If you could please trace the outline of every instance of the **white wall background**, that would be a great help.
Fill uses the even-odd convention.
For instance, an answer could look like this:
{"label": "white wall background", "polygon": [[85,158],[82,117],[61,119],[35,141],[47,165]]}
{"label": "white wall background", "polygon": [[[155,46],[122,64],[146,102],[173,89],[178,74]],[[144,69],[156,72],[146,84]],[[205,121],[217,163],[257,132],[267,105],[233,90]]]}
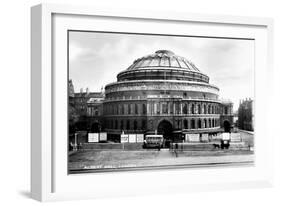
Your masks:
{"label": "white wall background", "polygon": [[[0,150],[0,205],[36,205],[39,203],[29,198],[30,164],[30,45],[30,6],[46,1],[26,0],[10,0],[1,3],[0,22],[1,20],[0,45],[0,67],[1,71],[0,80],[1,99],[0,104],[0,135],[1,139]],[[73,0],[55,0],[47,2],[60,3],[66,3],[99,6],[106,6],[116,8],[121,7],[138,9],[143,10],[155,10],[199,13],[212,14],[225,14],[229,15],[270,17],[274,18],[275,24],[275,29],[274,33],[275,39],[274,46],[275,72],[274,76],[275,82],[276,107],[280,105],[281,87],[280,61],[281,45],[281,17],[279,1],[269,0],[252,1],[250,0],[216,0],[208,1],[198,0],[194,1],[184,0],[134,0],[104,0],[100,1],[96,0],[81,0],[77,1]],[[275,147],[275,160],[276,187],[268,189],[259,189],[228,191],[220,191],[159,196],[132,197],[113,199],[86,200],[79,202],[60,202],[51,204],[72,205],[82,204],[87,205],[142,205],[146,204],[165,205],[229,205],[280,205],[281,201],[280,195],[281,191],[280,177],[281,171],[280,166],[281,162],[280,157],[281,136],[278,127],[279,122],[277,118],[280,117],[280,110],[276,109],[272,115],[272,127],[276,130]]]}

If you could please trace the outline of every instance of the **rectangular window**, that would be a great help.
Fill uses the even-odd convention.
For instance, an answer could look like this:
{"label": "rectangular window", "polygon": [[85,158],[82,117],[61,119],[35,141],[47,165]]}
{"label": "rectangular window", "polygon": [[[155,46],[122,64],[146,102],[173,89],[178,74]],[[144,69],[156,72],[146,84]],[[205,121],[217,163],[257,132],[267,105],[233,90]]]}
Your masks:
{"label": "rectangular window", "polygon": [[163,114],[167,114],[168,112],[168,107],[167,103],[162,103],[162,112]]}
{"label": "rectangular window", "polygon": [[172,102],[168,103],[171,105],[169,105],[170,107],[170,114],[173,114],[173,103]]}
{"label": "rectangular window", "polygon": [[154,114],[154,103],[150,103],[151,113],[152,114]]}
{"label": "rectangular window", "polygon": [[156,103],[156,108],[157,114],[160,114],[160,103]]}
{"label": "rectangular window", "polygon": [[179,114],[180,113],[180,109],[178,101],[177,103],[176,101],[175,106],[176,114]]}

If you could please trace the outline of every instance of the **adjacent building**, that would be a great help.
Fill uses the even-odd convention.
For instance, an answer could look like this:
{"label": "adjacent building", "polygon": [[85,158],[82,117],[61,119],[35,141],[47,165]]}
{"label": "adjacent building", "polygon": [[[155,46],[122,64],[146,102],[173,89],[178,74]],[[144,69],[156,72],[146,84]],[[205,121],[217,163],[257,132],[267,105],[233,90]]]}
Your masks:
{"label": "adjacent building", "polygon": [[238,128],[244,130],[252,131],[254,130],[253,119],[254,118],[253,113],[253,100],[249,98],[241,101],[240,102],[238,110]]}

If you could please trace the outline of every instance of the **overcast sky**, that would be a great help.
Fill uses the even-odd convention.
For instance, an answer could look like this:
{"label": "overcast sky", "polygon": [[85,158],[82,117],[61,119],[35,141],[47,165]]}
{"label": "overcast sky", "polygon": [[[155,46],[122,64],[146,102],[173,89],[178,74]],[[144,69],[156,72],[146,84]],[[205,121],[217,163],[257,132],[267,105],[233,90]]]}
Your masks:
{"label": "overcast sky", "polygon": [[135,59],[151,54],[158,50],[164,49],[173,51],[177,55],[185,57],[196,65],[202,73],[207,74],[210,78],[210,83],[219,87],[220,91],[220,98],[233,100],[234,104],[234,109],[238,109],[239,99],[254,98],[254,40],[245,40],[212,38],[162,36],[127,34],[120,34],[88,32],[72,32],[69,33],[69,78],[73,80],[75,92],[78,92],[82,87],[84,90],[88,87],[91,92],[96,92],[101,90],[106,84],[116,81],[116,75],[121,71],[129,67]]}

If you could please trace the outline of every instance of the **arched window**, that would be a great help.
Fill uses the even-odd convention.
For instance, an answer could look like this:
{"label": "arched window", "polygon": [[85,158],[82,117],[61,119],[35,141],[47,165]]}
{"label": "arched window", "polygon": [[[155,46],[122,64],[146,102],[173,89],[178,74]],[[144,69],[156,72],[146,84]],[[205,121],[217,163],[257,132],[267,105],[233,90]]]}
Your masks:
{"label": "arched window", "polygon": [[209,127],[212,127],[212,122],[210,118],[209,121]]}
{"label": "arched window", "polygon": [[193,118],[191,121],[191,129],[195,129],[195,120]]}
{"label": "arched window", "polygon": [[154,114],[155,110],[154,112],[155,108],[154,110],[154,103],[150,103],[149,107],[150,109],[150,113],[153,114]]}
{"label": "arched window", "polygon": [[208,105],[208,114],[211,114],[211,105]]}
{"label": "arched window", "polygon": [[187,103],[184,103],[183,108],[183,114],[187,114]]}
{"label": "arched window", "polygon": [[146,114],[146,105],[144,104],[142,104],[142,110],[143,114]]}
{"label": "arched window", "polygon": [[171,102],[169,103],[170,107],[170,114],[173,114],[173,103]]}
{"label": "arched window", "polygon": [[176,114],[180,114],[180,106],[179,102],[176,102],[175,105]]}
{"label": "arched window", "polygon": [[135,104],[135,114],[138,114],[138,104]]}
{"label": "arched window", "polygon": [[188,129],[188,123],[186,119],[184,119],[184,129]]}
{"label": "arched window", "polygon": [[127,130],[130,130],[130,122],[131,121],[127,120],[126,127]]}
{"label": "arched window", "polygon": [[131,104],[128,104],[128,114],[131,114]]}
{"label": "arched window", "polygon": [[182,129],[182,121],[180,120],[178,120],[178,128],[181,129]]}
{"label": "arched window", "polygon": [[204,114],[208,113],[207,112],[207,108],[205,103],[204,105]]}
{"label": "arched window", "polygon": [[208,120],[204,119],[204,128],[207,128],[207,121]]}
{"label": "arched window", "polygon": [[213,120],[213,127],[215,127],[215,120],[213,118],[212,122]]}
{"label": "arched window", "polygon": [[195,114],[195,108],[194,104],[192,104],[191,109],[192,114]]}
{"label": "arched window", "polygon": [[137,120],[134,120],[134,130],[137,130]]}
{"label": "arched window", "polygon": [[229,108],[225,107],[225,114],[228,114],[228,109]]}
{"label": "arched window", "polygon": [[145,130],[146,128],[146,120],[142,120],[142,130]]}
{"label": "arched window", "polygon": [[198,104],[198,114],[201,114],[201,106],[202,105]]}
{"label": "arched window", "polygon": [[167,114],[168,112],[168,105],[165,101],[163,104],[162,102],[162,114]]}
{"label": "arched window", "polygon": [[121,113],[123,116],[124,112],[124,104],[122,104],[121,107]]}
{"label": "arched window", "polygon": [[123,121],[123,120],[121,120],[120,125],[120,129],[123,130],[124,129],[123,126],[124,128]]}
{"label": "arched window", "polygon": [[119,114],[121,112],[120,105],[118,104],[115,106],[117,107],[116,112],[116,114]]}
{"label": "arched window", "polygon": [[156,113],[159,114],[160,114],[160,103],[156,103]]}
{"label": "arched window", "polygon": [[202,126],[202,124],[201,119],[198,119],[198,128],[201,128]]}
{"label": "arched window", "polygon": [[113,109],[112,107],[113,111],[113,114],[116,114],[116,105],[112,105]]}
{"label": "arched window", "polygon": [[115,129],[118,129],[118,120],[115,120]]}

